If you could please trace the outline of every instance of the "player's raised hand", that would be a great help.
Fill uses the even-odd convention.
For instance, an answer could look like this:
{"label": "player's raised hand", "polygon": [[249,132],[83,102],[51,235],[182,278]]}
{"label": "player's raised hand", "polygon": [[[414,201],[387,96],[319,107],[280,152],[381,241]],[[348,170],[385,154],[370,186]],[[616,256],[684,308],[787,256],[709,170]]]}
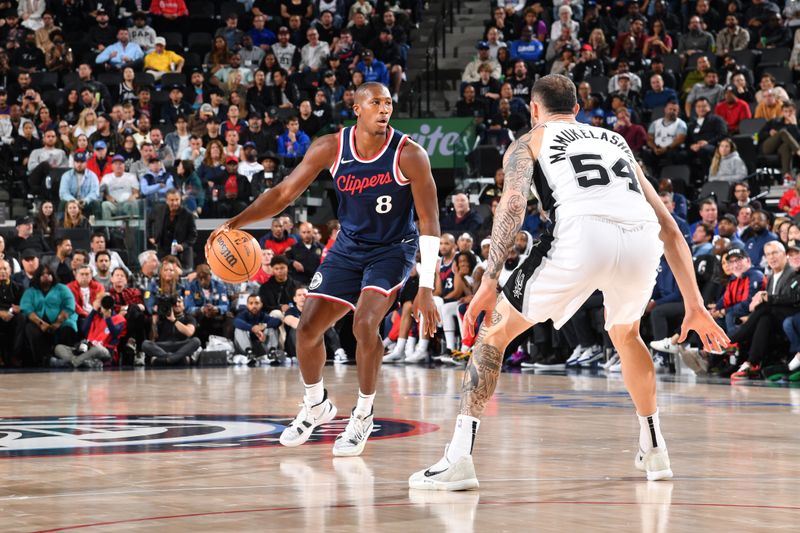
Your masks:
{"label": "player's raised hand", "polygon": [[467,335],[472,337],[475,333],[475,325],[478,317],[483,311],[485,320],[492,315],[497,303],[497,282],[493,280],[489,280],[485,275],[478,290],[473,297],[468,307],[463,319]]}
{"label": "player's raised hand", "polygon": [[690,330],[694,330],[699,336],[703,344],[704,350],[715,352],[721,352],[728,345],[730,341],[724,331],[716,322],[707,310],[701,307],[694,308],[690,307],[686,309],[678,343],[683,343],[686,339]]}
{"label": "player's raised hand", "polygon": [[439,313],[433,300],[432,290],[421,287],[418,291],[413,304],[412,311],[412,315],[416,321],[422,320],[422,327],[423,331],[420,332],[420,338],[427,337],[431,337],[435,335],[437,327],[441,320]]}

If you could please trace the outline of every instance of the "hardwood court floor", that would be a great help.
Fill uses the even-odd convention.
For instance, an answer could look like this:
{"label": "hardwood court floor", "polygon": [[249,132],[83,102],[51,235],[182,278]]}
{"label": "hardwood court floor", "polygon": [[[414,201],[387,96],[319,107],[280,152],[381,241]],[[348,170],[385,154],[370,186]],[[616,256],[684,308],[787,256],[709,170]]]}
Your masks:
{"label": "hardwood court floor", "polygon": [[[297,368],[150,370],[145,371],[0,374],[0,531],[224,532],[248,531],[457,533],[519,531],[765,532],[797,531],[800,523],[798,417],[800,410],[800,389],[725,386],[682,382],[659,384],[662,423],[676,476],[673,481],[648,483],[633,467],[638,425],[620,378],[502,374],[498,395],[488,407],[476,446],[476,465],[482,489],[467,493],[427,493],[407,490],[407,475],[438,460],[450,436],[462,372],[449,369],[383,367],[375,412],[383,438],[370,440],[362,458],[332,458],[329,442],[288,449],[275,446],[280,424],[296,413],[301,391]],[[325,368],[326,385],[342,416],[349,414],[357,388],[355,367]],[[340,429],[326,429],[326,439],[332,439]]]}

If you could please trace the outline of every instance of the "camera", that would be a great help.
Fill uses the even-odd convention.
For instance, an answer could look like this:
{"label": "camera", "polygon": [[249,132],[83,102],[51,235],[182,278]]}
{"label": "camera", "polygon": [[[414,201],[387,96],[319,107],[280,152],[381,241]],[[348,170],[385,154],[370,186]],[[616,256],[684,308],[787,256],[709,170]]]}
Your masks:
{"label": "camera", "polygon": [[165,319],[172,313],[172,309],[176,303],[176,299],[174,296],[162,295],[158,297],[156,302],[158,317],[161,319]]}

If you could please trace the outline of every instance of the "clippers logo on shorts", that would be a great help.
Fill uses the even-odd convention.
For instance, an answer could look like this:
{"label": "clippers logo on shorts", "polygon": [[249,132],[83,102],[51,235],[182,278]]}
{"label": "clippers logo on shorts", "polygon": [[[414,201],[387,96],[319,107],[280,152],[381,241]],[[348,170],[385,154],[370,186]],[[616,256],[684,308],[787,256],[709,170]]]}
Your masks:
{"label": "clippers logo on shorts", "polygon": [[[109,415],[105,416],[28,417],[0,419],[0,458],[17,457],[60,456],[173,451],[197,451],[253,447],[279,447],[279,435],[294,417],[275,415],[250,416],[226,415],[165,416],[153,415]],[[439,430],[438,426],[417,421],[393,419],[376,419],[370,439],[397,438],[418,435]],[[343,417],[315,430],[308,442],[318,444],[331,444],[347,425],[349,418]]]}
{"label": "clippers logo on shorts", "polygon": [[322,283],[323,279],[323,277],[322,273],[318,271],[314,275],[309,285],[309,290],[314,290],[318,288]]}
{"label": "clippers logo on shorts", "polygon": [[522,297],[522,294],[524,289],[525,279],[525,273],[520,269],[517,273],[515,280],[513,292],[513,296],[518,299]]}

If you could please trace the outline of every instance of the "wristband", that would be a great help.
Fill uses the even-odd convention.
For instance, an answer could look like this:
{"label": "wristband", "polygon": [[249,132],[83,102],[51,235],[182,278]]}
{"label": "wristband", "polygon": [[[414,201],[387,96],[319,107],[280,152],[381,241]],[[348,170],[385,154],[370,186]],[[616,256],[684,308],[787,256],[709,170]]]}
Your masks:
{"label": "wristband", "polygon": [[419,271],[419,287],[423,287],[433,289],[434,287],[436,264],[439,257],[439,253],[440,237],[431,235],[421,235],[419,238],[419,246],[421,258],[421,263]]}

